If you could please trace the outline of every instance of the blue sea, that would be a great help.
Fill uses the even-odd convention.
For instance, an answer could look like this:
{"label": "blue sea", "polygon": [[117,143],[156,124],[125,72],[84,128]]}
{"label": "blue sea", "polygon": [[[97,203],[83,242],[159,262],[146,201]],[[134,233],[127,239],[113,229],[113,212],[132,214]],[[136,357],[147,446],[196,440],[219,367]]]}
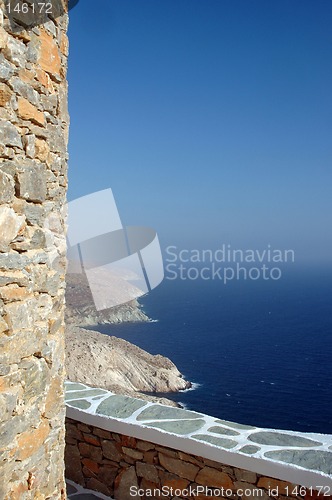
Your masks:
{"label": "blue sea", "polygon": [[140,300],[144,311],[158,322],[99,326],[99,331],[125,339],[154,354],[158,353],[168,357],[175,363],[186,379],[194,383],[194,390],[166,395],[188,408],[227,420],[263,427],[325,433],[332,433],[332,309],[331,305],[332,272],[324,269],[299,268],[286,271],[279,281],[233,281],[225,285],[219,280],[164,280],[162,284]]}

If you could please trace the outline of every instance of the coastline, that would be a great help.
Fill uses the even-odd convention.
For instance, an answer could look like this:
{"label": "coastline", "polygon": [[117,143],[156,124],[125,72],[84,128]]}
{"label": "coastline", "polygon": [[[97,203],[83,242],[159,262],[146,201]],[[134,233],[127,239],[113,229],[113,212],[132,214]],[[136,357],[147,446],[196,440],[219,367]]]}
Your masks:
{"label": "coastline", "polygon": [[146,315],[136,299],[108,310],[96,311],[88,284],[82,275],[67,274],[66,307],[66,366],[67,376],[71,381],[84,383],[88,385],[107,389],[120,394],[134,396],[151,401],[179,407],[178,403],[167,398],[166,394],[192,390],[193,384],[185,379],[172,361],[168,358],[159,354],[153,355],[133,344],[117,337],[98,332],[98,325],[108,325],[124,323],[144,323],[157,322]]}

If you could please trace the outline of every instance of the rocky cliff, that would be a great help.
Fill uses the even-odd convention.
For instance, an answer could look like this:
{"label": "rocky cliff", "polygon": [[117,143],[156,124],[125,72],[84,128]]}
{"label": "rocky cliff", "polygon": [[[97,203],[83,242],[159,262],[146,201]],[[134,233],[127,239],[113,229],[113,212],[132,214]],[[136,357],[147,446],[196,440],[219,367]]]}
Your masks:
{"label": "rocky cliff", "polygon": [[164,398],[155,398],[152,393],[161,393],[174,392],[188,388],[192,385],[185,380],[174,364],[167,358],[160,355],[152,355],[132,344],[116,337],[102,334],[97,331],[82,328],[82,326],[95,325],[105,323],[115,324],[121,322],[150,321],[148,317],[144,314],[136,300],[118,307],[99,312],[94,307],[90,290],[87,282],[82,275],[67,275],[67,281],[66,300],[67,304],[66,317],[66,364],[67,376],[70,380],[85,383],[89,385],[108,389],[116,393],[139,396],[144,399],[157,400],[166,404],[177,405]]}
{"label": "rocky cliff", "polygon": [[66,277],[66,323],[70,325],[83,326],[91,326],[101,324],[115,324],[125,322],[141,322],[150,321],[147,315],[141,310],[140,305],[135,299],[120,306],[113,307],[102,311],[97,311],[94,305],[92,295],[87,281],[84,275],[78,274],[68,273]]}
{"label": "rocky cliff", "polygon": [[[174,364],[167,358],[160,355],[152,355],[132,344],[119,338],[102,334],[96,331],[89,331],[85,329],[76,327],[68,327],[66,333],[66,361],[67,377],[72,381],[82,382],[89,385],[107,389],[117,393],[129,395],[135,395],[144,399],[155,400],[156,398],[149,395],[136,393],[176,392],[190,387]],[[157,398],[159,402],[168,403],[170,402],[162,398]]]}

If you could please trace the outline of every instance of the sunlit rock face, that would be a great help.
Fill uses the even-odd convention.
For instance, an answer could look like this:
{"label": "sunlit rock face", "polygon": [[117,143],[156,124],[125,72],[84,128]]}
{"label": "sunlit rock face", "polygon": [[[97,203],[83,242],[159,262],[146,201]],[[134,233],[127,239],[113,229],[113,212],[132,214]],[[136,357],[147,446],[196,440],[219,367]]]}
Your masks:
{"label": "sunlit rock face", "polygon": [[[165,393],[188,389],[192,385],[185,380],[177,368],[168,358],[158,355],[152,355],[125,340],[99,333],[97,324],[116,324],[126,322],[142,322],[151,321],[144,313],[136,299],[118,306],[99,311],[95,307],[88,281],[84,274],[66,273],[66,366],[67,378],[72,381],[81,382],[100,388],[108,389],[124,395],[135,395],[139,393],[142,398],[153,401],[158,401],[168,405],[177,406],[177,403],[163,397],[157,396],[153,393]],[[115,298],[122,294],[125,283],[120,284],[109,282],[113,287],[112,292]],[[81,327],[90,326],[89,330]]]}
{"label": "sunlit rock face", "polygon": [[[67,325],[83,326],[90,326],[100,324],[114,324],[126,322],[142,322],[149,321],[149,318],[145,315],[136,299],[130,300],[121,305],[98,311],[95,306],[88,280],[84,274],[67,273],[66,278],[66,321]],[[127,289],[123,290],[126,284],[115,281],[110,283],[116,302],[118,297],[127,293]]]}
{"label": "sunlit rock face", "polygon": [[[71,381],[82,382],[98,388],[108,389],[120,394],[133,395],[140,393],[164,393],[173,392],[189,388],[191,384],[185,380],[174,364],[166,357],[159,355],[153,355],[122,339],[102,334],[96,331],[90,331],[80,328],[66,326],[66,360],[67,376]],[[140,394],[139,397],[154,400],[154,395]],[[170,405],[171,402],[162,398],[157,399],[162,402]]]}

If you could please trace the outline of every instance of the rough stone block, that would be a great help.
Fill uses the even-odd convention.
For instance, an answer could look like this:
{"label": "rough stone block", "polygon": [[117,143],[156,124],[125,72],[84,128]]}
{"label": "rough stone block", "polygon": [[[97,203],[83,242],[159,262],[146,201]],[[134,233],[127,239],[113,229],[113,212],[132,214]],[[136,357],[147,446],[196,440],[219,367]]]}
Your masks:
{"label": "rough stone block", "polygon": [[[24,433],[29,423],[25,421],[24,416],[20,415],[16,415],[9,420],[5,421],[0,424],[0,431],[1,439],[0,448],[0,452],[7,451],[17,446],[15,440],[18,433]],[[30,416],[30,419],[33,419],[34,415]]]}
{"label": "rough stone block", "polygon": [[10,101],[12,94],[12,93],[9,87],[4,83],[0,83],[0,106],[4,106]]}
{"label": "rough stone block", "polygon": [[140,486],[145,492],[146,493],[144,498],[151,498],[151,492],[152,492],[153,496],[152,498],[157,499],[169,500],[171,498],[168,496],[164,495],[159,484],[154,483],[143,478]]}
{"label": "rough stone block", "polygon": [[86,467],[92,472],[96,474],[98,474],[99,469],[99,465],[95,461],[88,458],[83,458],[82,462],[85,467]]}
{"label": "rough stone block", "polygon": [[29,300],[22,302],[15,302],[6,304],[4,308],[5,312],[4,318],[11,330],[15,332],[27,329],[31,329],[34,323],[34,312],[31,308],[31,302]]}
{"label": "rough stone block", "polygon": [[134,437],[126,436],[121,436],[121,442],[123,446],[132,448],[136,448],[137,442],[137,441]]}
{"label": "rough stone block", "polygon": [[9,284],[16,284],[20,286],[21,287],[27,287],[29,283],[28,273],[26,272],[11,270],[7,270],[5,271],[0,271],[0,286],[5,286]]}
{"label": "rough stone block", "polygon": [[105,495],[109,496],[110,494],[110,492],[106,485],[99,481],[98,479],[94,478],[90,478],[86,480],[86,485],[89,489],[103,493]]}
{"label": "rough stone block", "polygon": [[[223,464],[217,462],[209,459],[204,458],[202,459],[204,463],[204,464],[217,470],[221,470],[223,468]],[[224,472],[226,472],[225,470]]]}
{"label": "rough stone block", "polygon": [[100,446],[100,440],[92,436],[90,435],[92,434],[83,433],[83,437],[86,442],[94,446]]}
{"label": "rough stone block", "polygon": [[113,488],[114,482],[118,472],[117,468],[105,465],[104,465],[100,467],[98,475],[98,479],[110,489]]}
{"label": "rough stone block", "polygon": [[66,476],[66,477],[81,485],[85,485],[84,477],[82,472],[80,458],[80,454],[78,449],[76,445],[71,445],[67,444],[65,451]]}
{"label": "rough stone block", "polygon": [[37,451],[39,450],[47,437],[50,431],[49,423],[47,420],[43,420],[37,429],[33,429],[25,432],[20,435],[17,440],[18,446],[16,457],[17,460],[24,460],[31,456]]}
{"label": "rough stone block", "polygon": [[21,81],[27,83],[33,87],[34,89],[38,89],[38,91],[40,90],[38,85],[35,80],[36,74],[36,73],[35,69],[31,68],[30,69],[32,70],[30,70],[23,68],[18,72],[18,76]]}
{"label": "rough stone block", "polygon": [[50,149],[46,141],[42,139],[36,138],[35,145],[35,157],[40,160],[40,161],[45,162],[48,160]]}
{"label": "rough stone block", "polygon": [[122,447],[122,450],[125,455],[134,459],[135,460],[142,460],[144,456],[143,453],[137,450],[131,449],[133,448]]}
{"label": "rough stone block", "polygon": [[115,442],[120,443],[121,441],[122,436],[118,434],[114,433],[111,433],[111,437]]}
{"label": "rough stone block", "polygon": [[233,482],[229,476],[223,472],[218,471],[215,469],[209,467],[205,467],[198,472],[195,482],[201,485],[218,488],[232,489],[234,485],[233,486]]}
{"label": "rough stone block", "polygon": [[[90,446],[86,443],[79,442],[78,445],[79,450],[82,457],[89,457],[90,455]],[[67,439],[67,433],[66,435],[66,441]]]}
{"label": "rough stone block", "polygon": [[203,461],[200,461],[196,458],[183,452],[179,451],[178,454],[179,459],[180,459],[186,462],[189,462],[199,467],[203,467],[204,465]]}
{"label": "rough stone block", "polygon": [[128,469],[122,470],[116,478],[114,492],[115,500],[132,500],[132,495],[130,494],[130,490],[131,486],[138,487],[138,482],[136,474],[134,467],[129,467]]}
{"label": "rough stone block", "polygon": [[0,253],[0,269],[9,270],[21,270],[27,265],[28,261],[27,257],[23,254],[13,253]]}
{"label": "rough stone block", "polygon": [[[35,32],[31,34],[31,37],[29,42],[27,45],[27,49],[26,58],[28,62],[29,63],[37,63],[39,55],[40,44],[39,31],[37,35]],[[36,66],[35,64],[33,65]]]}
{"label": "rough stone block", "polygon": [[239,469],[235,469],[235,476],[238,481],[244,481],[249,483],[256,484],[257,478],[257,474],[253,472],[245,470]]}
{"label": "rough stone block", "polygon": [[[51,419],[57,415],[59,411],[59,403],[64,401],[64,393],[62,383],[62,377],[58,376],[53,376],[49,384],[48,391],[46,395],[45,404],[44,414],[46,418]],[[41,354],[43,355],[43,351]]]}
{"label": "rough stone block", "polygon": [[151,450],[150,451],[144,452],[144,462],[151,464],[154,464],[158,462],[158,455],[157,451]]}
{"label": "rough stone block", "polygon": [[17,284],[9,284],[0,288],[0,298],[5,302],[3,303],[9,302],[13,302],[26,299],[29,298],[33,298],[27,289],[28,288],[18,286]]}
{"label": "rough stone block", "polygon": [[19,196],[25,199],[30,201],[41,202],[45,200],[46,194],[46,176],[45,167],[40,164],[24,164],[22,170],[17,174]]}
{"label": "rough stone block", "polygon": [[23,142],[27,157],[33,159],[35,156],[35,136],[33,135],[27,135],[23,138]]}
{"label": "rough stone block", "polygon": [[48,92],[53,93],[54,91],[54,86],[49,76],[46,72],[41,69],[36,68],[36,78],[41,84]]}
{"label": "rough stone block", "polygon": [[179,476],[179,477],[187,479],[191,481],[194,481],[199,469],[198,467],[190,463],[187,463],[175,458],[167,456],[162,453],[159,453],[159,461],[162,467],[164,467],[166,470]]}
{"label": "rough stone block", "polygon": [[123,468],[128,468],[129,465],[134,465],[136,464],[136,460],[128,456],[123,456],[123,458],[121,462],[120,463],[120,467]]}
{"label": "rough stone block", "polygon": [[48,139],[48,144],[52,152],[57,153],[65,154],[65,153],[67,149],[66,139],[64,136],[62,128],[59,126],[58,126],[50,124],[47,125]]}
{"label": "rough stone block", "polygon": [[91,471],[89,468],[82,464],[82,470],[85,480],[85,481],[89,478],[97,478],[97,477],[96,473]]}
{"label": "rough stone block", "polygon": [[82,440],[82,432],[78,429],[76,425],[67,421],[66,424],[66,436],[68,436],[76,440]]}
{"label": "rough stone block", "polygon": [[144,451],[154,450],[155,449],[155,445],[151,443],[139,440],[138,442],[137,440],[137,446],[136,444],[137,449]]}
{"label": "rough stone block", "polygon": [[20,77],[15,76],[10,79],[9,84],[15,93],[19,95],[29,101],[33,106],[38,107],[40,106],[40,100],[38,92],[34,90],[32,86],[26,82],[22,81]]}
{"label": "rough stone block", "polygon": [[[15,152],[13,148],[9,148],[2,145],[0,145],[0,154],[3,159],[13,159],[15,155]],[[1,107],[0,109],[0,115],[1,113]]]}
{"label": "rough stone block", "polygon": [[4,49],[6,46],[8,39],[8,35],[4,28],[1,25],[0,27],[0,49]]}
{"label": "rough stone block", "polygon": [[277,490],[280,495],[285,495],[290,494],[290,492],[296,487],[293,484],[283,481],[266,477],[261,477],[258,482],[257,485],[260,489],[261,488],[269,490]]}
{"label": "rough stone block", "polygon": [[26,47],[24,43],[16,39],[9,35],[7,41],[4,53],[8,60],[18,67],[21,68],[25,67],[26,59]]}
{"label": "rough stone block", "polygon": [[15,194],[15,184],[13,178],[4,172],[3,173],[0,169],[0,204],[10,203],[13,199]]}
{"label": "rough stone block", "polygon": [[186,489],[189,485],[190,483],[188,480],[180,478],[176,475],[162,471],[159,471],[160,482],[161,486],[166,486],[175,490],[177,489],[182,490]]}
{"label": "rough stone block", "polygon": [[26,216],[26,220],[31,224],[38,225],[36,226],[41,226],[44,224],[45,216],[46,211],[44,206],[37,204],[28,203],[24,201],[23,200],[24,205],[22,206],[22,210],[25,216]]}
{"label": "rough stone block", "polygon": [[81,423],[78,423],[77,426],[78,429],[84,433],[91,433],[91,431],[90,427],[85,424]]}
{"label": "rough stone block", "polygon": [[138,477],[140,477],[144,478],[149,481],[151,481],[155,483],[159,483],[159,479],[158,472],[155,466],[150,464],[146,464],[141,462],[137,462],[136,465],[136,472]]}
{"label": "rough stone block", "polygon": [[28,485],[27,481],[22,482],[22,481],[18,482],[17,482],[10,484],[10,498],[25,498],[28,493]]}
{"label": "rough stone block", "polygon": [[61,35],[60,49],[63,55],[68,56],[69,52],[69,43],[68,38],[66,34],[62,32]]}
{"label": "rough stone block", "polygon": [[178,456],[179,456],[177,451],[167,448],[159,446],[155,446],[155,449],[164,454],[162,455],[166,455],[174,458],[178,458]]}
{"label": "rough stone block", "polygon": [[38,125],[44,126],[46,122],[45,118],[44,113],[40,111],[26,99],[22,97],[18,97],[18,115],[24,120],[28,120]]}
{"label": "rough stone block", "polygon": [[48,96],[44,95],[41,96],[41,101],[44,111],[46,111],[54,115],[55,115],[57,109],[58,103],[58,98],[56,94],[52,94]]}
{"label": "rough stone block", "polygon": [[38,62],[41,68],[48,73],[58,81],[60,81],[61,63],[61,59],[58,47],[53,37],[46,32],[47,31],[42,30],[40,36],[38,40],[40,44],[39,49],[39,53]]}
{"label": "rough stone block", "polygon": [[0,333],[4,333],[8,331],[9,329],[9,327],[6,321],[1,317],[0,318]]}
{"label": "rough stone block", "polygon": [[14,75],[16,71],[16,67],[12,64],[6,59],[5,58],[3,54],[0,54],[0,80],[6,82],[8,81],[10,77]]}
{"label": "rough stone block", "polygon": [[264,500],[270,500],[270,499],[267,493],[262,489],[260,489],[256,486],[249,483],[243,482],[237,482],[233,485],[238,492],[239,490],[243,491],[242,499],[247,500],[257,500],[258,498]]}
{"label": "rough stone block", "polygon": [[23,147],[20,135],[18,131],[14,125],[8,121],[1,119],[0,120],[0,145],[5,146],[9,146],[18,147],[23,150]]}
{"label": "rough stone block", "polygon": [[18,366],[19,370],[20,370],[22,383],[24,387],[24,392],[22,396],[22,400],[25,405],[35,405],[38,400],[45,399],[45,390],[50,382],[50,378],[49,369],[44,359],[39,359],[32,355],[30,358],[24,358]]}
{"label": "rough stone block", "polygon": [[40,137],[46,139],[50,138],[49,137],[49,131],[45,128],[41,126],[36,125],[32,123],[31,124],[29,127],[30,132],[36,136],[36,137]]}
{"label": "rough stone block", "polygon": [[116,462],[120,462],[122,458],[121,454],[118,450],[115,443],[110,441],[103,440],[102,443],[102,449],[104,457],[108,459],[112,460]]}
{"label": "rough stone block", "polygon": [[8,393],[0,394],[0,421],[3,422],[11,419],[13,411],[15,410],[17,403],[17,395],[12,393],[6,392]]}

